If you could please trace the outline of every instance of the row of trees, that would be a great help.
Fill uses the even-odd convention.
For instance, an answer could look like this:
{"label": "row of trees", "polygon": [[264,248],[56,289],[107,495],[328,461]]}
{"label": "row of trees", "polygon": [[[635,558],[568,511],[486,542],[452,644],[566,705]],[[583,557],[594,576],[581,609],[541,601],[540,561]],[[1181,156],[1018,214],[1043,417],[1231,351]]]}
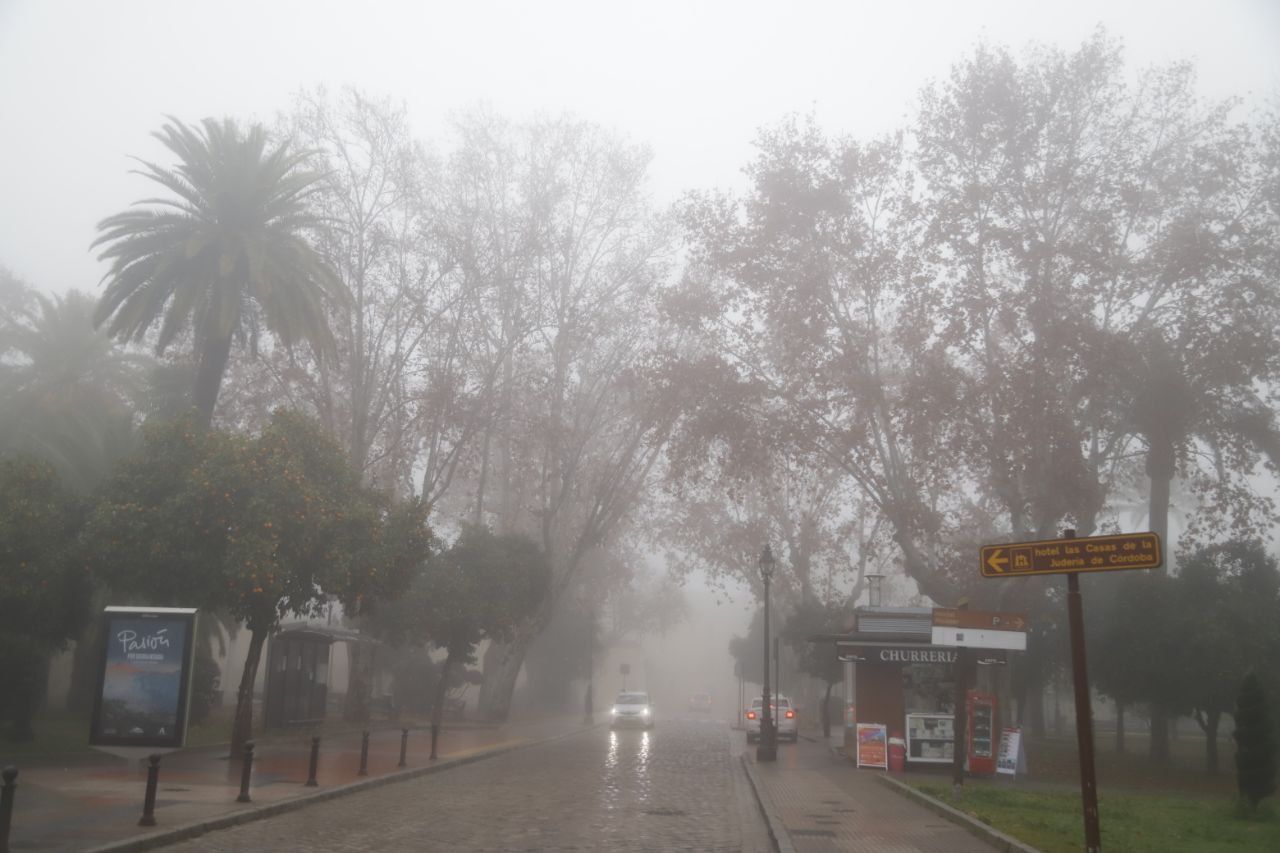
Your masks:
{"label": "row of trees", "polygon": [[14,738],[31,737],[31,718],[40,698],[49,652],[81,635],[92,620],[91,601],[104,599],[155,606],[198,605],[208,618],[246,626],[251,639],[241,675],[232,734],[232,755],[252,733],[253,690],[265,640],[285,617],[305,617],[334,604],[369,624],[372,635],[396,646],[437,646],[448,654],[435,680],[434,721],[437,725],[454,665],[470,661],[478,641],[504,638],[513,623],[543,599],[548,572],[543,554],[533,541],[521,535],[495,536],[486,529],[468,527],[448,549],[435,549],[421,500],[390,503],[387,494],[361,486],[341,450],[312,419],[281,410],[258,436],[197,428],[191,420],[153,420],[144,427],[139,446],[91,496],[78,497],[64,487],[51,465],[28,459],[6,459],[0,469],[0,499],[6,512],[0,547],[16,566],[0,596],[0,613],[5,614],[5,652],[0,664]]}
{"label": "row of trees", "polygon": [[[756,587],[753,556],[763,540],[786,543],[780,594],[794,605],[822,595],[822,575],[838,573],[837,597],[856,590],[870,563],[887,558],[923,597],[1030,613],[1033,624],[1048,625],[1061,606],[1043,580],[979,584],[972,556],[983,542],[1051,538],[1067,526],[1084,535],[1147,526],[1184,555],[1210,542],[1255,537],[1276,523],[1276,505],[1254,478],[1265,469],[1275,476],[1280,434],[1274,417],[1280,381],[1280,124],[1273,113],[1243,116],[1237,101],[1209,102],[1197,97],[1193,69],[1184,63],[1130,74],[1118,44],[1100,32],[1072,53],[1039,47],[1020,57],[984,44],[923,91],[910,127],[878,140],[833,139],[803,117],[763,130],[745,194],[692,194],[679,211],[689,242],[689,265],[664,307],[670,320],[696,341],[696,407],[679,423],[672,446],[685,492],[669,523],[690,567],[736,575]],[[1168,714],[1194,705],[1185,673],[1176,698],[1153,689],[1127,698],[1151,705],[1154,758],[1166,757]],[[1043,643],[1016,675],[1025,708],[1060,662]],[[1182,489],[1180,542],[1169,542],[1172,495]],[[1144,593],[1113,614],[1120,630]],[[1171,626],[1144,622],[1157,642],[1171,635]],[[726,509],[720,493],[739,498]]]}
{"label": "row of trees", "polygon": [[[784,564],[775,588],[788,608],[843,605],[873,570],[906,576],[912,595],[1029,612],[1037,625],[1057,608],[1044,584],[1021,581],[975,587],[971,555],[978,542],[1051,537],[1064,522],[1086,535],[1116,526],[1149,526],[1166,537],[1175,488],[1184,488],[1184,546],[1252,536],[1276,521],[1276,509],[1251,478],[1278,459],[1274,414],[1280,367],[1280,123],[1198,98],[1190,65],[1128,73],[1119,46],[1100,32],[1074,52],[1035,48],[1022,58],[982,45],[924,91],[909,128],[872,142],[826,136],[811,119],[791,118],[761,132],[745,194],[690,194],[670,217],[655,212],[644,191],[648,152],[583,121],[551,117],[516,123],[479,111],[456,121],[452,149],[435,153],[412,138],[404,112],[356,93],[307,93],[271,133],[226,122],[170,123],[157,135],[179,165],[141,169],[170,195],[104,221],[98,242],[112,267],[95,317],[107,331],[170,352],[171,382],[193,388],[200,419],[236,434],[269,434],[272,412],[283,406],[311,412],[339,445],[357,482],[386,489],[455,535],[464,525],[530,536],[549,562],[543,599],[495,632],[484,656],[483,712],[502,718],[529,648],[568,602],[602,602],[636,577],[641,538],[664,543],[678,575],[694,571],[760,591],[754,563],[762,542],[776,542]],[[1028,705],[1056,664],[1051,649],[1028,656],[1016,680]],[[1171,700],[1150,694],[1157,755]]]}
{"label": "row of trees", "polygon": [[1219,771],[1218,738],[1222,715],[1233,713],[1237,692],[1246,675],[1257,673],[1262,688],[1280,696],[1280,677],[1274,664],[1280,653],[1280,569],[1259,540],[1229,542],[1202,548],[1180,561],[1177,577],[1144,573],[1096,585],[1090,610],[1094,612],[1090,669],[1095,685],[1117,703],[1118,715],[1116,750],[1124,752],[1124,709],[1136,703],[1161,702],[1176,714],[1191,716],[1205,734],[1206,768],[1211,775]]}

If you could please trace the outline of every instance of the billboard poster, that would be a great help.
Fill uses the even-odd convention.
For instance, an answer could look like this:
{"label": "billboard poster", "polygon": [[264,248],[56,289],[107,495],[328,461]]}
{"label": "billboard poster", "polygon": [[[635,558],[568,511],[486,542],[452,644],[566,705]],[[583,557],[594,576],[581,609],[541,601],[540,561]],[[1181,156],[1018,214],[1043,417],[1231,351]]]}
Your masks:
{"label": "billboard poster", "polygon": [[195,609],[108,607],[104,612],[104,653],[99,674],[89,741],[92,746],[182,747],[185,739],[194,650]]}
{"label": "billboard poster", "polygon": [[888,768],[888,739],[886,726],[882,724],[856,723],[857,756],[857,767],[869,767]]}
{"label": "billboard poster", "polygon": [[1006,727],[1002,731],[995,771],[999,774],[1013,776],[1020,772],[1026,773],[1026,758],[1022,745],[1020,728],[1014,727]]}

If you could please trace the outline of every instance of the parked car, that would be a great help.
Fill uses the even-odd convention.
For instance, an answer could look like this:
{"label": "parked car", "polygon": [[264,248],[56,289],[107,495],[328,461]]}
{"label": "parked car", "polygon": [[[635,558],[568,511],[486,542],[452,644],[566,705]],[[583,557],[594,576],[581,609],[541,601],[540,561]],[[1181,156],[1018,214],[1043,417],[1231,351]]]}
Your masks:
{"label": "parked car", "polygon": [[[798,740],[798,721],[797,712],[789,697],[777,696],[771,706],[771,711],[779,740],[788,740],[794,743]],[[755,697],[745,712],[746,737],[748,744],[759,740],[763,703],[761,697]]]}
{"label": "parked car", "polygon": [[653,705],[647,693],[635,691],[624,691],[619,693],[611,710],[611,728],[634,726],[650,729],[655,725],[655,713]]}
{"label": "parked car", "polygon": [[694,712],[703,713],[709,713],[712,706],[712,696],[708,693],[700,692],[692,694],[689,700],[689,710]]}

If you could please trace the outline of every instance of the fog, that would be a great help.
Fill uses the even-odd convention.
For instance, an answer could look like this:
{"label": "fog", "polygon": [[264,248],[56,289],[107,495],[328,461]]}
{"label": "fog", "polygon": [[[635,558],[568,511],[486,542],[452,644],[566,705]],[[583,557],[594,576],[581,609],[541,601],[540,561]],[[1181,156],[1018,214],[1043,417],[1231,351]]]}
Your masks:
{"label": "fog", "polygon": [[0,260],[35,287],[51,291],[94,288],[105,270],[86,249],[97,221],[140,197],[127,157],[159,155],[148,135],[170,114],[191,122],[208,115],[270,122],[301,88],[353,86],[406,105],[416,131],[428,140],[439,138],[451,113],[484,101],[501,113],[570,112],[620,130],[653,149],[652,192],[665,204],[691,188],[738,187],[757,130],[791,111],[812,112],[833,132],[870,136],[899,126],[924,82],[944,75],[960,53],[982,38],[1019,49],[1032,40],[1071,48],[1101,23],[1124,40],[1132,68],[1193,58],[1205,96],[1264,98],[1280,83],[1280,11],[1268,0],[1237,0],[1213,5],[1162,2],[1029,4],[1024,2],[798,3],[783,9],[761,2],[654,3],[608,11],[591,2],[450,4],[306,2],[220,2],[214,15],[199,3],[125,2],[111,3],[0,1],[0,113],[8,130],[0,144]]}
{"label": "fog", "polygon": [[[1264,596],[1239,595],[1238,578],[1274,575],[1280,425],[1280,6],[1273,2],[643,3],[28,2],[0,0],[0,469],[14,508],[42,495],[31,548],[0,595],[35,663],[3,661],[6,682],[29,688],[7,713],[25,738],[44,702],[84,713],[98,598],[216,612],[200,637],[203,692],[224,698],[233,754],[251,737],[267,641],[305,625],[342,635],[344,679],[316,703],[366,724],[373,708],[406,709],[437,729],[447,710],[487,723],[579,712],[589,682],[600,710],[624,687],[650,690],[662,715],[688,716],[692,694],[711,693],[713,719],[731,720],[762,678],[757,613],[768,589],[783,673],[772,677],[806,712],[838,677],[808,639],[842,631],[879,577],[887,606],[973,604],[1028,613],[1045,634],[1018,686],[1020,714],[1064,670],[1057,590],[982,582],[974,556],[982,543],[1151,529],[1166,545],[1167,620],[1119,581],[1100,580],[1094,640],[1123,648],[1131,611],[1148,615],[1153,637],[1189,620],[1206,582],[1229,620],[1248,625]],[[1098,690],[1132,706],[1168,696],[1116,663],[1099,667]],[[1215,680],[1208,699],[1174,671],[1178,707],[1221,717],[1234,685]],[[1221,655],[1268,661],[1270,645]],[[235,629],[235,653],[211,652]]]}

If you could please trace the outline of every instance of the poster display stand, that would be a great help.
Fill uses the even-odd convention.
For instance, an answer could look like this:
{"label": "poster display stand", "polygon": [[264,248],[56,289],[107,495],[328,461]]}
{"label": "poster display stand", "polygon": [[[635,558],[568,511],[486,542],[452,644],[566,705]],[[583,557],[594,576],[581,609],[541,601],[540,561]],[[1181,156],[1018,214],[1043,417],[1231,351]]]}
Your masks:
{"label": "poster display stand", "polygon": [[887,728],[884,724],[866,723],[856,723],[857,756],[857,766],[888,769],[888,739]]}
{"label": "poster display stand", "polygon": [[195,608],[106,607],[103,616],[104,641],[88,744],[101,750],[128,757],[157,754],[181,748],[185,743],[195,647]]}
{"label": "poster display stand", "polygon": [[1014,776],[1019,773],[1025,774],[1027,770],[1027,761],[1021,738],[1021,729],[1017,727],[1006,727],[1002,730],[996,766],[997,775]]}

